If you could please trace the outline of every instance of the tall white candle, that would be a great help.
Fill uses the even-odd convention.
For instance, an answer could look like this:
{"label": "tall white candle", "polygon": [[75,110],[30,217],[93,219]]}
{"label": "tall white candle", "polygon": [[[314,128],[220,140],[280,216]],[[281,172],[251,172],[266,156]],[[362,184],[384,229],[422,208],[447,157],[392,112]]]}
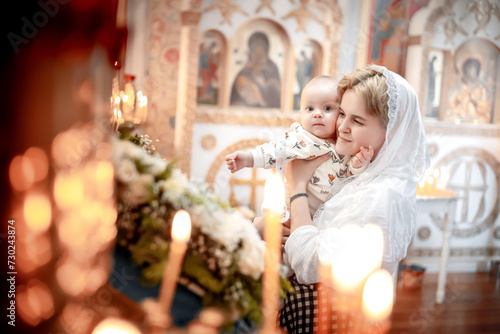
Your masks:
{"label": "tall white candle", "polygon": [[187,247],[187,243],[190,237],[191,231],[191,220],[188,212],[181,210],[175,214],[172,225],[172,240],[170,244],[168,258],[165,268],[161,288],[159,299],[161,306],[166,313],[169,314],[179,275],[180,275],[183,260]]}
{"label": "tall white candle", "polygon": [[265,186],[265,194],[263,206],[265,223],[264,232],[264,239],[266,242],[265,269],[263,279],[263,322],[262,333],[274,333],[276,326],[276,318],[279,307],[279,301],[280,279],[279,267],[281,255],[281,236],[282,232],[281,217],[283,209],[285,205],[284,190],[284,186],[282,178],[278,174],[274,174],[267,179]]}

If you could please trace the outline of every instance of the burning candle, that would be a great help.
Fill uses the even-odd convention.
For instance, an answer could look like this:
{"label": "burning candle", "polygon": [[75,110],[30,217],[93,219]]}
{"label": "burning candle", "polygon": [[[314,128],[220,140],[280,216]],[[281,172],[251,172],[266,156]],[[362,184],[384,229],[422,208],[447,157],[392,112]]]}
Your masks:
{"label": "burning candle", "polygon": [[337,314],[339,333],[345,333],[349,331],[349,324],[351,323],[358,327],[362,327],[364,321],[361,316],[361,308],[363,287],[367,278],[371,273],[379,268],[382,259],[383,247],[383,235],[379,226],[372,224],[368,224],[363,227],[351,224],[345,226],[340,229],[332,229],[332,233],[330,238],[332,243],[339,246],[332,253],[332,281],[337,292],[338,314]]}
{"label": "burning candle", "polygon": [[373,273],[366,282],[363,293],[363,300],[362,309],[367,319],[377,323],[382,322],[388,318],[392,310],[393,302],[393,280],[391,275],[386,271],[381,269]]}
{"label": "burning candle", "polygon": [[137,106],[138,108],[136,113],[137,117],[137,122],[142,122],[146,121],[147,117],[147,96],[143,95],[142,91],[138,91],[137,94]]}
{"label": "burning candle", "polygon": [[364,283],[366,279],[372,272],[380,267],[383,250],[383,235],[381,229],[376,225],[372,224],[368,224],[361,228],[355,225],[345,225],[339,232],[339,251],[333,254],[332,263],[332,275],[334,284],[338,290],[350,294],[356,294],[361,292]]}
{"label": "burning candle", "polygon": [[191,231],[191,220],[188,212],[181,210],[175,214],[172,225],[172,240],[170,244],[168,258],[165,268],[159,299],[159,302],[163,310],[168,314],[169,314],[176,286],[181,270],[183,260],[187,247],[187,243],[190,237]]}
{"label": "burning candle", "polygon": [[141,334],[140,330],[134,325],[124,320],[117,318],[107,318],[99,323],[92,332],[92,334]]}
{"label": "burning candle", "polygon": [[331,312],[332,306],[331,302],[333,295],[333,293],[329,286],[332,278],[331,275],[331,261],[329,257],[325,256],[320,256],[319,277],[320,281],[318,284],[318,291],[317,296],[318,300],[317,305],[318,310],[317,314],[318,318],[318,334],[326,334],[331,332],[331,319],[332,317]]}
{"label": "burning candle", "polygon": [[263,279],[263,324],[262,333],[274,333],[276,325],[276,318],[279,307],[279,297],[280,277],[279,268],[281,252],[281,236],[282,232],[281,217],[285,203],[285,196],[283,180],[279,175],[274,174],[266,180],[263,207],[265,223],[264,232],[264,239],[266,242],[265,269]]}

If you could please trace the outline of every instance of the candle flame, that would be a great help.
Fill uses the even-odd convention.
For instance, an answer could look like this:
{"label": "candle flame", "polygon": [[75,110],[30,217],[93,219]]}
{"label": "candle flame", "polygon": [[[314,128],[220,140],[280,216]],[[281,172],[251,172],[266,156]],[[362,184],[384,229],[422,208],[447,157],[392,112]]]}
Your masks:
{"label": "candle flame", "polygon": [[121,319],[115,318],[109,318],[102,321],[96,326],[92,332],[92,334],[141,334],[140,330],[136,326],[131,323]]}
{"label": "candle flame", "polygon": [[54,197],[57,204],[61,209],[66,209],[74,207],[78,207],[82,202],[84,197],[84,180],[79,173],[61,173],[56,176],[54,183]]}
{"label": "candle flame", "polygon": [[37,182],[43,180],[47,176],[49,167],[49,163],[48,158],[45,152],[41,148],[35,147],[30,147],[25,153],[24,157],[30,160],[33,166],[37,166],[34,169],[34,181]]}
{"label": "candle flame", "polygon": [[392,310],[393,302],[393,280],[391,275],[386,270],[378,270],[369,277],[365,285],[363,293],[363,311],[368,318],[375,321],[379,321],[383,320],[389,316]]}
{"label": "candle flame", "polygon": [[172,229],[172,236],[173,240],[177,242],[186,243],[190,237],[191,231],[191,221],[190,216],[188,212],[184,210],[179,210],[175,215],[173,220]]}
{"label": "candle flame", "polygon": [[276,174],[273,174],[267,179],[265,184],[264,203],[266,208],[275,212],[281,212],[285,204],[285,192],[282,177]]}
{"label": "candle flame", "polygon": [[35,232],[42,232],[48,229],[50,225],[52,216],[52,212],[51,204],[49,199],[46,195],[38,194],[29,194],[24,203],[24,215],[27,224],[30,229]]}
{"label": "candle flame", "polygon": [[440,174],[440,170],[436,168],[435,170],[434,168],[433,174],[434,178],[438,178]]}
{"label": "candle flame", "polygon": [[360,288],[365,280],[372,272],[380,267],[383,250],[383,235],[381,229],[377,225],[369,224],[362,228],[354,225],[347,225],[339,230],[340,235],[338,236],[339,246],[338,252],[332,255],[332,277],[336,286],[346,292],[350,292]]}

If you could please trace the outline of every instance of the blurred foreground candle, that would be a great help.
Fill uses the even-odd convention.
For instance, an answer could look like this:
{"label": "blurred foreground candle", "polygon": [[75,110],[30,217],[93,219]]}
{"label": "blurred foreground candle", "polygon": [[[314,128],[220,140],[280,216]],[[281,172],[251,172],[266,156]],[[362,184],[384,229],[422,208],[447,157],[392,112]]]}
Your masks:
{"label": "blurred foreground candle", "polygon": [[136,119],[136,123],[146,122],[147,118],[147,104],[148,104],[147,100],[147,96],[146,96],[141,92],[143,91],[138,91],[137,94],[137,102]]}
{"label": "blurred foreground candle", "polygon": [[334,255],[332,261],[332,273],[333,281],[337,290],[347,293],[352,293],[356,294],[360,293],[367,277],[374,271],[379,268],[381,263],[383,250],[383,235],[381,229],[376,225],[372,224],[368,224],[361,228],[355,225],[346,225],[340,230],[339,239],[340,244],[338,250]]}
{"label": "blurred foreground candle", "polygon": [[169,252],[167,262],[165,268],[159,299],[162,309],[168,314],[170,314],[170,310],[177,283],[181,270],[183,260],[187,247],[187,243],[190,237],[191,231],[191,221],[189,213],[183,210],[180,210],[175,214],[172,225],[172,240],[169,247]]}
{"label": "blurred foreground candle", "polygon": [[136,326],[131,323],[121,319],[117,318],[109,318],[102,321],[96,326],[92,332],[92,334],[141,334],[140,330]]}
{"label": "blurred foreground candle", "polygon": [[265,221],[264,238],[266,242],[265,265],[265,269],[263,279],[263,324],[262,333],[274,333],[276,326],[276,318],[279,307],[280,274],[279,269],[281,253],[281,236],[282,232],[281,217],[285,203],[285,196],[283,180],[280,175],[274,174],[266,180],[263,208],[263,212]]}
{"label": "blurred foreground candle", "polygon": [[318,312],[317,310],[318,322],[318,334],[327,334],[331,332],[331,321],[332,315],[331,315],[333,292],[329,285],[332,279],[331,274],[331,258],[324,256],[320,256],[319,277],[320,282],[317,284],[318,288],[317,293],[317,297],[318,299],[317,304]]}
{"label": "blurred foreground candle", "polygon": [[370,274],[379,268],[382,260],[383,244],[383,235],[379,226],[372,224],[368,224],[362,227],[352,224],[341,227],[341,229],[333,230],[331,243],[338,246],[332,254],[332,281],[337,292],[338,314],[337,318],[338,320],[339,333],[355,332],[360,328],[364,327],[364,320],[361,314],[362,291],[367,278]]}
{"label": "blurred foreground candle", "polygon": [[368,321],[379,326],[384,333],[389,329],[389,323],[388,319],[391,313],[393,304],[393,277],[385,270],[380,269],[369,276],[366,282],[363,293],[363,298],[362,311]]}

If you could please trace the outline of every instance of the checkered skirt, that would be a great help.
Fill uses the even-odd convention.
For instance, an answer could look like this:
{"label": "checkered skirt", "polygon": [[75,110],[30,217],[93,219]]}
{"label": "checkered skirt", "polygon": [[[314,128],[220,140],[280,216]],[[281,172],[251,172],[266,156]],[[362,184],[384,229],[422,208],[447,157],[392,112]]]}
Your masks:
{"label": "checkered skirt", "polygon": [[362,321],[354,312],[344,311],[339,311],[338,305],[343,302],[342,298],[331,288],[322,284],[300,284],[294,275],[289,280],[297,293],[288,293],[284,301],[284,304],[278,315],[278,325],[284,332],[292,334],[313,333],[381,333],[381,328],[378,326],[367,326],[366,322]]}

